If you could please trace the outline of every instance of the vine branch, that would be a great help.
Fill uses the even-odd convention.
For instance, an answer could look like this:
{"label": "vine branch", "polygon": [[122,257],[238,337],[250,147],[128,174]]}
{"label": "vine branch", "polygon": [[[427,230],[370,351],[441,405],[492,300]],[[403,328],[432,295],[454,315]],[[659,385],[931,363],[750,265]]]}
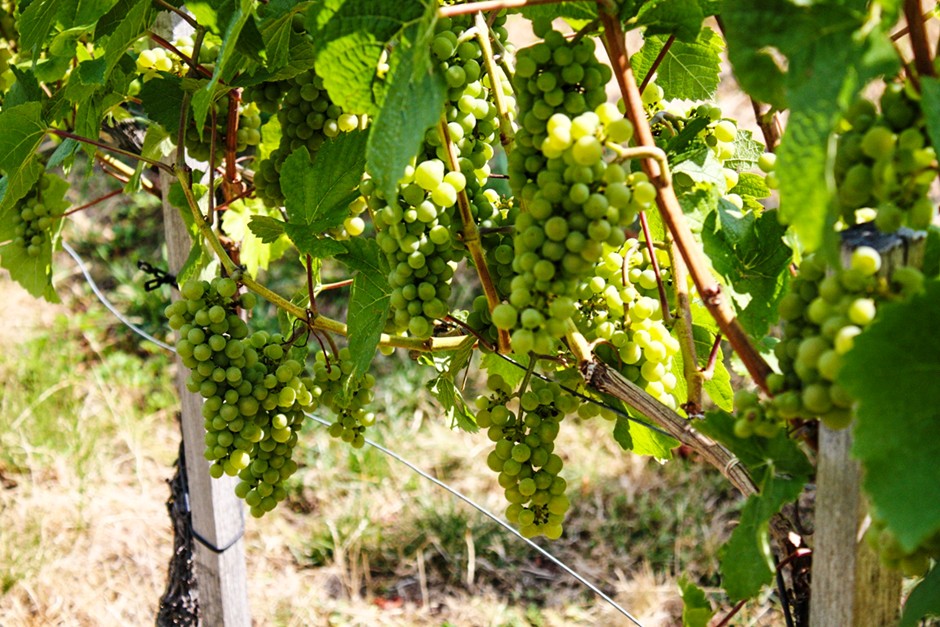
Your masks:
{"label": "vine branch", "polygon": [[[658,188],[657,203],[664,222],[672,236],[679,251],[707,308],[757,384],[766,392],[767,388],[766,378],[773,371],[751,343],[736,317],[729,303],[723,296],[720,285],[711,274],[706,260],[685,221],[682,210],[670,181],[659,163],[654,159],[647,158],[643,162],[643,168],[654,185]],[[625,36],[619,21],[603,0],[598,0],[607,48],[626,106],[627,114],[634,126],[636,133],[636,141],[643,147],[654,148],[655,144],[630,64],[625,42]]]}
{"label": "vine branch", "polygon": [[[438,12],[438,17],[448,17],[488,11],[496,11],[504,9],[517,8],[547,4],[557,4],[563,0],[484,0],[484,1],[441,7]],[[570,1],[588,1],[586,0],[567,0]]]}
{"label": "vine branch", "polygon": [[920,0],[904,0],[904,13],[914,57],[914,65],[919,76],[936,76],[922,15],[922,6]]}

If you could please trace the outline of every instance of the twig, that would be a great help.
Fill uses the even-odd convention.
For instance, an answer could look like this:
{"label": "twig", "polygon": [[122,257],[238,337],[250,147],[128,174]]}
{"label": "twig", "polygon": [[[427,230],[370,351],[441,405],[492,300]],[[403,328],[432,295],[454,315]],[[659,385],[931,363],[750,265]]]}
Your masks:
{"label": "twig", "polygon": [[[905,25],[897,31],[890,36],[891,40],[896,42],[908,34],[910,31],[909,27]],[[929,10],[922,14],[921,18],[923,22],[927,22],[934,17],[934,10]]]}
{"label": "twig", "polygon": [[[664,177],[657,161],[648,158],[643,161],[644,170],[658,189],[657,203],[663,219],[686,263],[694,282],[708,309],[755,381],[763,390],[767,391],[766,377],[773,371],[753,346],[734,314],[728,301],[723,297],[720,285],[712,275],[707,262],[684,219],[682,210],[670,181]],[[610,58],[627,107],[627,113],[636,131],[636,141],[643,147],[655,147],[654,141],[629,61],[624,34],[619,21],[602,0],[597,0],[605,30],[605,40]]]}
{"label": "twig", "polygon": [[106,200],[123,193],[123,189],[117,189],[82,205],[69,210],[63,213],[61,217],[66,217],[74,214],[91,207]]}
{"label": "twig", "polygon": [[49,128],[45,132],[61,137],[70,139],[87,144],[92,145],[105,151],[120,155],[143,162],[168,172],[172,172],[172,168],[166,164],[145,157],[139,154],[128,151],[85,137],[64,130]]}
{"label": "twig", "polygon": [[354,281],[353,279],[347,279],[345,280],[321,285],[317,293],[338,289],[352,285]]}
{"label": "twig", "polygon": [[743,599],[736,604],[722,619],[719,623],[715,624],[714,627],[723,627],[729,623],[730,619],[738,613],[743,607],[748,599]]}
{"label": "twig", "polygon": [[[468,196],[465,189],[458,192],[458,204],[460,216],[462,223],[462,241],[470,254],[486,297],[490,313],[500,304],[500,299],[490,273],[481,244],[479,231],[474,218]],[[449,168],[453,171],[460,172],[456,149],[450,137],[446,119],[442,118],[439,128],[443,144],[446,150]],[[508,331],[499,329],[499,351],[504,352],[510,352],[510,340]]]}
{"label": "twig", "polygon": [[711,349],[709,355],[706,365],[701,372],[705,380],[710,380],[713,376],[722,337],[721,333],[717,333]]}
{"label": "twig", "polygon": [[310,254],[306,254],[306,272],[308,296],[309,301],[308,306],[310,312],[314,318],[318,315],[318,309],[314,289],[312,266],[312,258]]}
{"label": "twig", "polygon": [[647,218],[644,210],[639,213],[639,218],[645,241],[645,245],[650,258],[650,263],[656,279],[663,319],[664,322],[668,324],[672,318],[669,308],[668,300],[659,265],[655,252]]}
{"label": "twig", "polygon": [[639,90],[641,94],[645,91],[645,89],[651,81],[656,71],[668,52],[675,40],[675,34],[671,34],[666,41],[656,57],[647,73],[644,77],[639,87]]}
{"label": "twig", "polygon": [[778,114],[774,111],[770,110],[764,113],[761,112],[761,104],[751,97],[751,102],[757,124],[761,130],[765,143],[766,149],[770,152],[775,152],[780,140],[782,134],[782,130]]}
{"label": "twig", "polygon": [[913,51],[915,68],[920,76],[937,76],[933,65],[932,58],[922,15],[922,6],[920,0],[904,0],[904,12],[909,32],[909,37]]}

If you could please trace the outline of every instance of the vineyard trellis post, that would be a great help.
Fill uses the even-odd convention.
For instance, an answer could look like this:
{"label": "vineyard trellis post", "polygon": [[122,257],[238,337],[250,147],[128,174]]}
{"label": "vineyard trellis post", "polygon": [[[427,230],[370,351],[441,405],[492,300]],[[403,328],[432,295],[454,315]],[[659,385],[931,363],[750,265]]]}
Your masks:
{"label": "vineyard trellis post", "polygon": [[[204,434],[201,397],[185,388],[186,369],[178,362],[176,384],[180,400],[182,430],[188,481],[188,493],[194,539],[194,568],[198,591],[200,622],[205,625],[232,627],[249,626],[251,622],[247,596],[247,578],[243,534],[245,526],[243,503],[233,492],[237,478],[224,476],[213,480],[209,473],[209,464],[203,456]],[[168,202],[168,192],[173,179],[163,171],[160,180],[163,193],[163,216],[170,272],[175,274],[184,265],[192,246],[191,239],[178,210]]]}
{"label": "vineyard trellis post", "polygon": [[[863,538],[868,522],[868,504],[862,492],[863,473],[860,464],[851,454],[853,438],[851,429],[833,430],[820,423],[817,463],[817,482],[810,625],[886,625],[896,623],[901,605],[902,576],[899,570],[887,568],[876,552]],[[898,237],[881,238],[882,243],[864,242],[879,249],[883,262],[880,274],[890,276],[894,268],[906,265],[922,268],[925,240],[924,233],[902,230]],[[848,265],[853,245],[843,244],[844,263]]]}

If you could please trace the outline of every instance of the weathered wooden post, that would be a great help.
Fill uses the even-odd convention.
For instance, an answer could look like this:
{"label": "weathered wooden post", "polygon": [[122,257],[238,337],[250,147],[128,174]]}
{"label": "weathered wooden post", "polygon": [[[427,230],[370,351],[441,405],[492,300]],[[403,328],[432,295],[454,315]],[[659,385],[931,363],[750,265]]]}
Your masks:
{"label": "weathered wooden post", "polygon": [[[817,471],[817,485],[810,618],[810,625],[822,627],[836,626],[843,627],[879,626],[896,624],[899,615],[902,574],[883,566],[877,553],[869,547],[863,537],[868,508],[861,490],[862,472],[859,464],[851,455],[852,429],[832,430],[820,423]],[[903,230],[896,235],[880,235],[872,229],[851,232],[843,243],[843,260],[846,265],[853,249],[863,244],[876,249],[882,256],[881,274],[887,276],[899,265],[919,267],[923,264],[924,233]]]}
{"label": "weathered wooden post", "polygon": [[[209,462],[203,457],[204,435],[201,397],[186,389],[186,369],[177,357],[177,388],[181,403],[181,416],[193,534],[195,539],[194,568],[198,591],[200,623],[207,626],[248,627],[251,621],[247,598],[247,577],[242,534],[245,526],[243,502],[234,495],[235,478],[212,479],[209,474]],[[177,273],[188,257],[192,242],[179,211],[167,202],[168,191],[174,179],[166,173],[161,173],[161,188],[163,192],[163,213],[170,273]]]}

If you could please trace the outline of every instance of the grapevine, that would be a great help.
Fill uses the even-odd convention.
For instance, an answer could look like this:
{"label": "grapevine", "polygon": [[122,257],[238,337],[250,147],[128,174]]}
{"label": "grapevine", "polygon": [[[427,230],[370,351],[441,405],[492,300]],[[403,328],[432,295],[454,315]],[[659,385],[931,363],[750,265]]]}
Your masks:
{"label": "grapevine", "polygon": [[[310,412],[326,412],[331,437],[356,449],[400,417],[383,415],[373,400],[383,384],[373,360],[403,347],[435,370],[430,388],[456,425],[487,437],[485,462],[506,500],[505,518],[525,537],[562,538],[568,511],[580,506],[556,438],[600,413],[621,448],[665,461],[678,450],[723,472],[748,498],[721,566],[730,599],[747,599],[779,581],[781,602],[803,621],[807,585],[806,534],[787,506],[817,480],[830,431],[851,435],[871,519],[868,537],[889,568],[936,579],[940,509],[910,515],[906,484],[935,487],[936,398],[924,374],[938,368],[930,338],[939,296],[936,186],[940,89],[919,3],[870,3],[862,13],[834,3],[688,3],[689,10],[669,12],[662,3],[525,1],[243,3],[231,15],[213,3],[127,2],[53,13],[47,0],[20,5],[0,2],[0,264],[32,294],[52,299],[59,231],[69,216],[64,173],[100,167],[123,191],[137,191],[156,169],[168,217],[179,210],[193,243],[187,261],[174,268],[180,297],[164,308],[190,392],[202,399],[205,466],[192,471],[237,478],[235,492],[254,517],[273,511],[286,497]],[[874,354],[919,384],[898,401],[897,429],[885,432],[885,399],[896,393],[870,372]],[[757,121],[723,108],[717,93],[728,68],[749,98]],[[281,334],[260,318],[259,296],[278,310]],[[158,15],[191,26],[192,36],[169,35]],[[926,336],[902,350],[890,341],[912,328]],[[903,243],[903,261],[885,254],[885,236]],[[531,30],[533,38],[518,48],[512,21]]]}

